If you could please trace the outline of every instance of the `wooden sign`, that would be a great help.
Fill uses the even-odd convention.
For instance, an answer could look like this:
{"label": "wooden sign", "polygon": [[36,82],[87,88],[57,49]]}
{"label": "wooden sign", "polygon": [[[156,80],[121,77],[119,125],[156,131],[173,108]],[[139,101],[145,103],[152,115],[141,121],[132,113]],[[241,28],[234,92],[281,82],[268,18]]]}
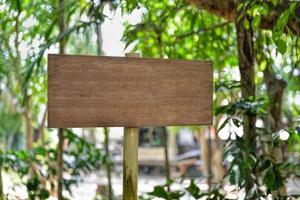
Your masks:
{"label": "wooden sign", "polygon": [[53,128],[90,127],[113,127],[117,126],[130,127],[153,126],[182,125],[207,125],[212,124],[212,98],[213,78],[212,62],[138,58],[61,55],[50,54],[48,57],[48,126]]}

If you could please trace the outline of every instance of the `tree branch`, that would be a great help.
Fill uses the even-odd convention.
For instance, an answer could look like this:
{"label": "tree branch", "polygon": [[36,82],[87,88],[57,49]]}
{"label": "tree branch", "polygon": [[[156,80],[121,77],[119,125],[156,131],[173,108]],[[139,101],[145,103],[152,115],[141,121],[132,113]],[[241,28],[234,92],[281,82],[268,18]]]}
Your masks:
{"label": "tree branch", "polygon": [[202,32],[207,32],[215,29],[218,28],[225,26],[226,26],[232,22],[225,22],[223,23],[214,25],[214,26],[209,27],[201,29],[187,33],[177,36],[176,39],[180,39],[190,36],[194,34],[198,34]]}
{"label": "tree branch", "polygon": [[[234,0],[186,0],[187,3],[193,4],[198,8],[203,9],[209,12],[225,19],[229,21],[230,22],[234,22],[234,21],[236,17],[236,11],[235,9],[236,5],[236,1]],[[266,1],[270,9],[269,13],[267,15],[262,17],[260,28],[265,29],[273,29],[274,25],[275,25],[277,20],[280,15],[285,9],[289,8],[292,1],[283,1],[285,2],[276,6],[275,6],[270,2]],[[300,35],[300,24],[299,20],[300,16],[300,3],[299,3],[296,8],[295,12],[295,16],[289,18],[289,20],[285,28],[286,33],[289,29],[293,34],[297,35]]]}

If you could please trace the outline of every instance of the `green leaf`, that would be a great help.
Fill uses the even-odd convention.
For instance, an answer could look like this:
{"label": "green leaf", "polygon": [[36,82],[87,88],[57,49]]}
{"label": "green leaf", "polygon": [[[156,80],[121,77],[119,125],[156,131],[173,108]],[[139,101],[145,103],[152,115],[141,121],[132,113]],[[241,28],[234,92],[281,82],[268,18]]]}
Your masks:
{"label": "green leaf", "polygon": [[161,186],[155,186],[153,191],[147,194],[157,197],[159,197],[165,199],[169,199],[168,195],[164,188]]}
{"label": "green leaf", "polygon": [[167,187],[167,185],[170,186],[174,183],[174,180],[170,179],[168,179],[166,185]]}
{"label": "green leaf", "polygon": [[267,61],[265,60],[263,60],[260,64],[260,70],[263,71],[266,69],[267,65]]}
{"label": "green leaf", "polygon": [[272,166],[270,166],[267,170],[264,178],[264,182],[266,185],[268,189],[273,190],[275,183],[276,180],[274,174]]}
{"label": "green leaf", "polygon": [[231,170],[229,174],[229,180],[230,184],[234,185],[235,183],[236,185],[236,174],[234,170]]}
{"label": "green leaf", "polygon": [[257,15],[253,18],[253,19],[251,23],[253,28],[258,28],[260,26],[261,22],[261,16]]}
{"label": "green leaf", "polygon": [[278,4],[278,0],[272,0],[273,5],[276,6]]}
{"label": "green leaf", "polygon": [[219,132],[220,131],[225,127],[228,122],[229,122],[230,118],[228,117],[222,124],[217,131],[218,134]]}
{"label": "green leaf", "polygon": [[278,39],[276,42],[277,46],[277,50],[282,54],[284,54],[286,51],[287,47],[286,42],[282,39]]}
{"label": "green leaf", "polygon": [[294,15],[295,13],[296,8],[298,4],[298,2],[294,2],[290,4],[292,5],[289,6],[289,11],[291,15]]}
{"label": "green leaf", "polygon": [[241,120],[236,118],[232,118],[232,120],[233,122],[236,127],[240,127],[242,125],[242,121]]}
{"label": "green leaf", "polygon": [[277,40],[277,38],[279,38],[282,34],[283,30],[280,30],[274,29],[272,35],[273,40]]}
{"label": "green leaf", "polygon": [[189,187],[185,189],[196,199],[200,198],[202,196],[201,193],[201,192],[198,186],[195,184],[193,179],[192,179],[189,186],[187,186]]}
{"label": "green leaf", "polygon": [[248,19],[246,18],[245,17],[243,24],[245,28],[245,29],[249,29],[250,28],[250,24]]}
{"label": "green leaf", "polygon": [[238,11],[241,11],[243,9],[244,5],[243,3],[240,3],[237,8]]}
{"label": "green leaf", "polygon": [[260,13],[262,16],[266,16],[269,12],[269,8],[268,4],[264,3],[261,5],[261,9]]}
{"label": "green leaf", "polygon": [[45,189],[42,188],[40,191],[39,196],[40,199],[48,199],[50,197],[50,193]]}
{"label": "green leaf", "polygon": [[26,186],[28,190],[29,191],[33,191],[37,190],[40,183],[40,182],[37,176],[36,176],[31,179],[29,179],[26,185]]}
{"label": "green leaf", "polygon": [[181,196],[182,197],[184,194],[184,192],[176,191],[172,192],[169,192],[170,199],[175,200],[179,200]]}

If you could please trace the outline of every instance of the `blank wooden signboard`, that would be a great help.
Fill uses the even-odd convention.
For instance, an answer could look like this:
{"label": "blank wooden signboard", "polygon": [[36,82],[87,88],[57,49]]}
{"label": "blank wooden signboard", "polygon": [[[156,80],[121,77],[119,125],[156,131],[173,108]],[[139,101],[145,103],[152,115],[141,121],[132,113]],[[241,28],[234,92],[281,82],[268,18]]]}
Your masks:
{"label": "blank wooden signboard", "polygon": [[154,126],[181,125],[207,125],[212,124],[212,62],[195,61],[117,57],[81,56],[50,54],[48,57],[48,126],[54,128],[77,127],[111,127],[118,126],[129,127]]}

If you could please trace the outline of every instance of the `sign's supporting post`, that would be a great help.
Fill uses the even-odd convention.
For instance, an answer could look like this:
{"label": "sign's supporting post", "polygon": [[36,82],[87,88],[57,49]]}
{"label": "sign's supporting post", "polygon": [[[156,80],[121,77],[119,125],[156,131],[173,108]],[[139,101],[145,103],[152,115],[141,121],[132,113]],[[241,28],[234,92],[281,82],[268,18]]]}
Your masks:
{"label": "sign's supporting post", "polygon": [[[139,129],[137,128],[131,128],[125,127],[124,130],[124,135],[123,156],[123,200],[138,200],[137,196],[138,170],[138,149],[139,133]],[[140,57],[140,54],[134,53],[129,53],[125,55],[127,56],[125,57]]]}
{"label": "sign's supporting post", "polygon": [[125,128],[124,131],[124,136],[123,157],[123,200],[136,200],[137,198],[137,193],[138,171],[138,136],[139,132],[138,128]]}

